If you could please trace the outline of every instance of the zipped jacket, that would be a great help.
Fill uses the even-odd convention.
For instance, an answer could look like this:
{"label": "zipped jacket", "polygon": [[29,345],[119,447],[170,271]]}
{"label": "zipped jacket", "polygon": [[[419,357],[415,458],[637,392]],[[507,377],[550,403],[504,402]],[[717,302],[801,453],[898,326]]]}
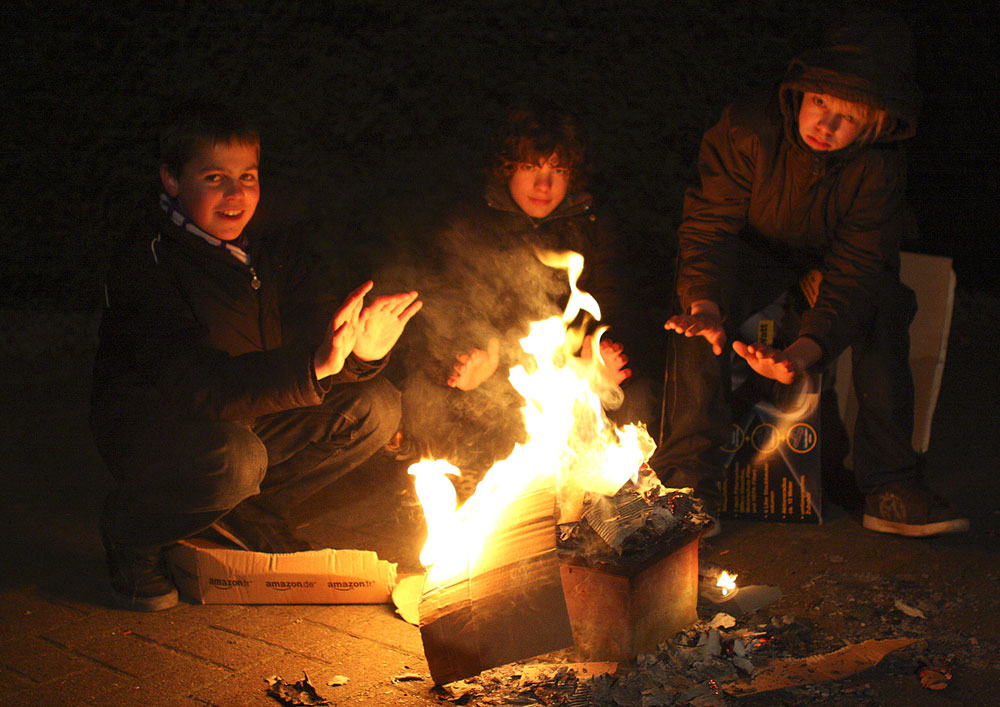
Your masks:
{"label": "zipped jacket", "polygon": [[106,304],[99,331],[99,345],[94,368],[93,407],[97,418],[114,409],[116,401],[138,394],[150,396],[179,413],[212,419],[249,421],[261,415],[319,404],[332,385],[366,379],[375,375],[385,362],[364,362],[350,355],[342,372],[317,382],[312,367],[313,356],[328,321],[340,301],[312,283],[308,275],[310,264],[287,238],[273,237],[251,240],[248,265],[240,262],[224,250],[180,228],[164,217],[156,236],[132,245],[117,259],[106,281]]}

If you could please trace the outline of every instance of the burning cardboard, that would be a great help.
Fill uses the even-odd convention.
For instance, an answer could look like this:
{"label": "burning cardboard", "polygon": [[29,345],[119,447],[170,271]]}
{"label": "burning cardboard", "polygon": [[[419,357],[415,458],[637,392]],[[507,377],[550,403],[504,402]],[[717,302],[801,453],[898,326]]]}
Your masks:
{"label": "burning cardboard", "polygon": [[[472,676],[488,668],[577,644],[585,646],[588,660],[614,660],[633,655],[640,646],[653,645],[695,618],[697,575],[697,537],[710,521],[692,521],[681,502],[685,493],[667,498],[663,488],[638,478],[655,445],[641,424],[615,428],[604,416],[602,398],[613,386],[599,365],[601,328],[591,338],[591,350],[581,352],[590,318],[580,327],[573,324],[584,309],[599,321],[598,303],[574,286],[584,263],[578,254],[539,254],[549,266],[567,268],[572,293],[563,316],[532,323],[528,336],[522,339],[523,361],[511,370],[509,380],[526,402],[522,409],[528,440],[487,472],[470,500],[459,508],[451,478],[462,473],[441,460],[425,460],[409,468],[428,523],[428,537],[420,561],[429,568],[419,606],[421,634],[433,678],[439,685]],[[621,620],[610,632],[604,624]],[[562,532],[557,551],[557,524]]]}
{"label": "burning cardboard", "polygon": [[444,684],[474,675],[488,668],[564,648],[572,644],[573,638],[562,589],[556,552],[554,489],[545,483],[526,489],[506,511],[501,522],[487,538],[479,557],[483,561],[467,565],[464,571],[437,583],[429,577],[419,604],[421,634],[430,671],[437,684]]}

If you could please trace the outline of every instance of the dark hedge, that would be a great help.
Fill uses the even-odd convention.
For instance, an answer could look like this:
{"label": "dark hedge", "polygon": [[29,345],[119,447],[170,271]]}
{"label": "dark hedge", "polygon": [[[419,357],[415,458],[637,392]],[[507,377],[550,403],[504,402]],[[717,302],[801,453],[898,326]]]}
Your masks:
{"label": "dark hedge", "polygon": [[[4,214],[0,233],[2,306],[36,303],[87,309],[98,305],[101,279],[114,245],[135,233],[156,187],[155,133],[159,118],[182,95],[204,94],[247,105],[259,117],[264,139],[261,221],[308,226],[328,252],[363,269],[376,267],[391,234],[418,237],[438,207],[478,185],[483,140],[509,102],[528,93],[548,93],[577,109],[589,129],[597,172],[593,190],[619,213],[635,261],[637,289],[656,298],[667,282],[683,191],[693,177],[698,141],[726,103],[741,93],[770,84],[842,6],[835,3],[737,2],[730,1],[509,3],[495,2],[225,2],[13,3],[5,11],[3,150]],[[954,255],[961,275],[992,282],[992,271],[976,255],[985,217],[996,214],[995,167],[982,159],[996,144],[976,120],[988,117],[982,97],[997,94],[996,63],[986,59],[995,34],[989,12],[930,3],[896,5],[916,31],[928,116],[914,145],[912,190],[925,235],[910,248]]]}

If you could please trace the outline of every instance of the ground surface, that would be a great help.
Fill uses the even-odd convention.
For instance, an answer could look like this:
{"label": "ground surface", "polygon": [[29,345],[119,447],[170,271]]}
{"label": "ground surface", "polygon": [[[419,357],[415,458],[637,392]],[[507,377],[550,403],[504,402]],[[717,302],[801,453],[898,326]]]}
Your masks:
{"label": "ground surface", "polygon": [[[0,393],[2,512],[7,530],[0,556],[0,702],[11,704],[155,704],[274,705],[264,694],[265,680],[275,674],[294,682],[305,669],[320,692],[338,704],[423,704],[436,702],[417,629],[394,616],[391,607],[247,607],[183,605],[154,617],[111,610],[95,519],[108,479],[87,433],[85,419],[95,316],[22,311],[4,311],[5,353],[5,386]],[[781,655],[815,655],[873,638],[914,637],[918,643],[889,655],[878,667],[840,681],[731,700],[731,704],[947,705],[984,703],[1000,675],[1000,621],[995,608],[1000,576],[1000,475],[995,474],[1000,447],[990,410],[1000,394],[996,360],[981,346],[976,332],[996,324],[994,298],[960,292],[928,462],[930,481],[968,511],[974,529],[967,534],[917,542],[863,531],[856,518],[833,507],[822,526],[727,521],[724,534],[702,545],[701,559],[739,574],[739,583],[779,585],[783,598],[740,622],[749,628],[787,617],[797,628],[797,638]],[[312,503],[302,533],[325,545],[375,550],[404,569],[414,569],[423,527],[397,501],[404,479],[399,468],[383,462]],[[922,664],[948,663],[954,676],[944,691],[922,689],[916,671]],[[926,618],[910,617],[895,607],[897,601],[922,611]],[[348,686],[333,688],[325,685],[336,674],[352,678]],[[510,696],[510,682],[498,681],[493,692]],[[423,676],[421,680],[398,680],[410,671]]]}

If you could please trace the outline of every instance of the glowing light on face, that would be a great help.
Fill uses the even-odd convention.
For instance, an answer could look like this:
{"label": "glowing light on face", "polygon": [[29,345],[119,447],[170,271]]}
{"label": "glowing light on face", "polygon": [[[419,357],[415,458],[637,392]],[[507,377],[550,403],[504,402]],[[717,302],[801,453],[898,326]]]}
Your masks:
{"label": "glowing light on face", "polygon": [[556,209],[565,197],[569,186],[569,169],[559,166],[559,158],[553,154],[540,164],[526,163],[518,163],[508,185],[512,198],[525,213],[534,218],[545,218]]}
{"label": "glowing light on face", "polygon": [[855,102],[847,101],[825,94],[806,92],[803,96],[798,119],[799,132],[804,142],[812,149],[818,151],[828,151],[839,150],[852,144],[862,130],[867,112],[865,105]]}
{"label": "glowing light on face", "polygon": [[201,229],[220,240],[231,241],[237,238],[252,218],[260,197],[258,173],[259,146],[240,143],[217,143],[201,146],[184,166],[179,176],[171,175],[165,168],[161,169],[162,182],[168,195],[177,198],[182,210]]}

